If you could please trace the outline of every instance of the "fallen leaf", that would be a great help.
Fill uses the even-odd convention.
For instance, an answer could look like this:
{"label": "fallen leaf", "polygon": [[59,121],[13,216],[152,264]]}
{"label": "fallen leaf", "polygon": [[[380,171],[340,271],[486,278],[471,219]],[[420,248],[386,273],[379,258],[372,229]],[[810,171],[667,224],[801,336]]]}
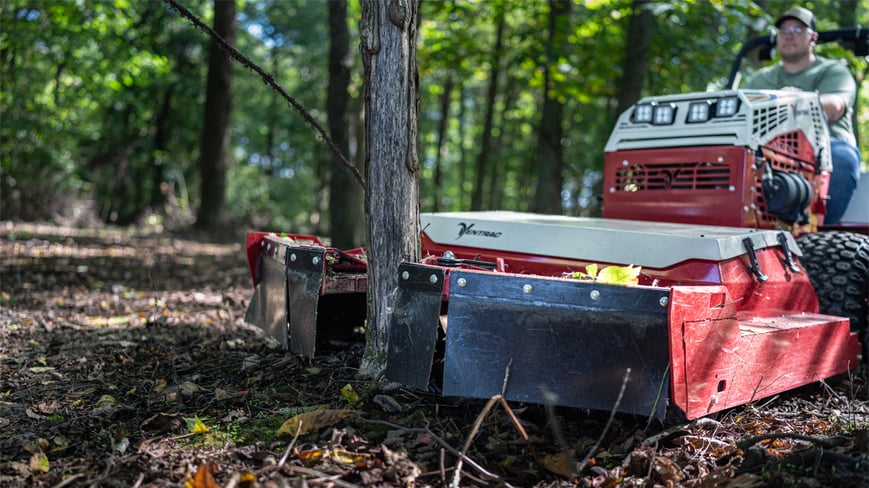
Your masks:
{"label": "fallen leaf", "polygon": [[360,397],[355,391],[352,385],[348,383],[345,386],[341,388],[341,394],[345,401],[350,405],[356,407],[360,402]]}
{"label": "fallen leaf", "polygon": [[36,404],[32,408],[35,412],[47,415],[52,415],[60,408],[60,404],[55,400],[50,401],[42,402]]}
{"label": "fallen leaf", "polygon": [[373,401],[376,405],[380,406],[384,411],[392,413],[399,412],[403,410],[403,408],[400,403],[391,396],[379,394],[374,396]]}
{"label": "fallen leaf", "polygon": [[549,471],[564,478],[570,478],[574,475],[574,470],[568,453],[563,450],[544,457],[541,461],[542,466]]}
{"label": "fallen leaf", "polygon": [[98,409],[99,408],[107,407],[117,405],[117,400],[110,395],[104,395],[99,398],[95,405]]}
{"label": "fallen leaf", "polygon": [[321,409],[310,412],[302,413],[295,416],[284,422],[277,431],[277,436],[295,436],[298,431],[298,435],[304,435],[319,430],[320,428],[332,425],[342,420],[355,413],[355,410],[345,409]]}
{"label": "fallen leaf", "polygon": [[310,449],[312,450],[299,451],[297,454],[297,458],[306,463],[311,463],[320,460],[323,456],[325,452],[321,449]]}
{"label": "fallen leaf", "polygon": [[178,391],[183,395],[187,396],[191,396],[203,390],[201,387],[190,381],[185,381],[178,386]]}
{"label": "fallen leaf", "polygon": [[30,466],[32,471],[37,472],[47,473],[50,469],[50,464],[47,456],[43,452],[39,451],[31,456],[30,462]]}
{"label": "fallen leaf", "polygon": [[184,419],[187,425],[189,432],[196,434],[205,433],[209,431],[208,427],[196,416],[193,418],[186,418]]}
{"label": "fallen leaf", "polygon": [[185,488],[220,488],[220,485],[213,479],[213,473],[216,472],[216,467],[210,462],[200,465],[192,479],[185,480]]}

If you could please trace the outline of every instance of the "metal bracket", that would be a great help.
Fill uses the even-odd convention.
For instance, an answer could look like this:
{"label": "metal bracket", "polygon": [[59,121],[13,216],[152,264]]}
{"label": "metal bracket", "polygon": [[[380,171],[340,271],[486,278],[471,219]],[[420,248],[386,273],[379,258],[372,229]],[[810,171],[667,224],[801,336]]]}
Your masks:
{"label": "metal bracket", "polygon": [[766,282],[769,277],[760,270],[753,242],[752,242],[751,238],[745,237],[742,242],[748,254],[749,260],[750,262],[749,269],[759,282]]}
{"label": "metal bracket", "polygon": [[782,248],[785,257],[780,260],[788,267],[788,269],[795,273],[800,273],[801,271],[794,261],[792,251],[789,249],[787,237],[784,232],[779,232],[777,236],[777,240]]}

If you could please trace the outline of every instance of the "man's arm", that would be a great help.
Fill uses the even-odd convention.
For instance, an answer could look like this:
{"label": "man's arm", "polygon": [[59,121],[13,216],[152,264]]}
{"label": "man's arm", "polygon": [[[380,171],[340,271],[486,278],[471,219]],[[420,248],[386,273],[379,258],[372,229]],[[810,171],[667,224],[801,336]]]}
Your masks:
{"label": "man's arm", "polygon": [[829,122],[834,122],[840,119],[846,113],[846,102],[843,96],[832,93],[820,94],[820,101],[827,118]]}
{"label": "man's arm", "polygon": [[822,74],[817,85],[818,92],[820,93],[820,101],[829,122],[834,122],[838,120],[846,114],[848,106],[854,103],[856,96],[856,83],[849,71],[845,66],[839,63],[835,63],[827,69]]}

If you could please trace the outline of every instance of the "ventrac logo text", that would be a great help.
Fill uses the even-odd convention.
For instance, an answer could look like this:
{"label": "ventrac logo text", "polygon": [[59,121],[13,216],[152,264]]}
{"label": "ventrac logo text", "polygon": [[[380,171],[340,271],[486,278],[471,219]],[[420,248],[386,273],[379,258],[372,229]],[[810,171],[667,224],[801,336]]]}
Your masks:
{"label": "ventrac logo text", "polygon": [[479,230],[474,228],[474,224],[459,223],[459,231],[456,239],[459,239],[466,235],[471,236],[476,236],[497,238],[501,236],[502,232],[486,230]]}

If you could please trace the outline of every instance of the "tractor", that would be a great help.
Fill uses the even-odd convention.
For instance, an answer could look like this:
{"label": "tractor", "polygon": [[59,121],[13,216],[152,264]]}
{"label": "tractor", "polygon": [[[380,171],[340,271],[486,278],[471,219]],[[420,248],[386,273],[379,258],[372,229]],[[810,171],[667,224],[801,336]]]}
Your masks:
{"label": "tractor", "polygon": [[[644,98],[619,116],[605,149],[602,219],[503,211],[425,213],[420,215],[422,260],[400,264],[389,331],[385,379],[414,389],[435,389],[443,395],[486,399],[501,393],[508,400],[630,413],[659,418],[695,419],[850,371],[866,356],[869,258],[869,175],[864,175],[842,223],[834,227],[823,225],[831,164],[828,131],[817,93],[737,89],[732,72],[730,89]],[[364,249],[340,250],[327,246],[316,236],[250,232],[246,250],[255,291],[245,319],[268,332],[292,352],[310,357],[325,340],[345,338],[365,320],[366,262]],[[847,29],[820,33],[819,42],[837,41],[866,56],[867,29]],[[745,45],[738,62],[750,47],[768,53],[775,41],[768,35]],[[629,276],[625,282],[604,276]]]}

